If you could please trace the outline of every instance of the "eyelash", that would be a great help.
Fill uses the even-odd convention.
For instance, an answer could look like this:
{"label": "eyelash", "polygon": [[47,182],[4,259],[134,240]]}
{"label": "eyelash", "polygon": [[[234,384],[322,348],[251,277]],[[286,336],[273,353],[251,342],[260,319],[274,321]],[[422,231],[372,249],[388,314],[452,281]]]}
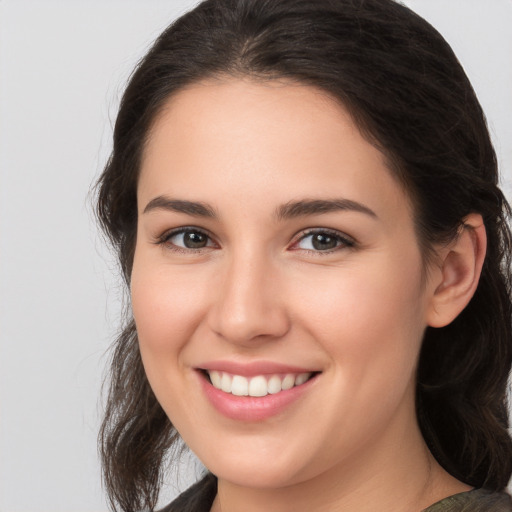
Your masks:
{"label": "eyelash", "polygon": [[[292,241],[291,249],[303,251],[316,255],[328,255],[333,253],[342,249],[352,248],[356,246],[356,242],[351,238],[335,230],[324,228],[315,228],[303,232]],[[158,245],[162,245],[175,252],[187,254],[194,253],[199,254],[215,246],[213,245],[208,245],[204,247],[194,248],[190,248],[182,247],[170,242],[171,239],[177,235],[191,233],[200,234],[206,237],[211,242],[212,238],[208,232],[202,229],[190,226],[167,231],[158,238],[155,243]],[[335,248],[324,250],[319,250],[295,248],[299,243],[314,235],[326,235],[335,239],[337,243]]]}
{"label": "eyelash", "polygon": [[162,245],[171,250],[175,252],[187,254],[194,253],[196,254],[201,253],[206,249],[210,249],[212,246],[207,246],[199,248],[191,248],[181,247],[177,245],[170,242],[171,239],[176,236],[182,234],[192,233],[204,235],[210,241],[212,241],[212,238],[208,232],[202,229],[192,226],[175,229],[164,233],[156,240],[156,245]]}
{"label": "eyelash", "polygon": [[335,239],[338,244],[334,248],[325,250],[303,249],[292,249],[295,250],[300,250],[317,255],[328,255],[343,249],[352,248],[356,246],[356,242],[351,238],[338,231],[325,228],[314,228],[301,233],[297,240],[292,243],[292,248],[309,237],[316,235],[326,235]]}

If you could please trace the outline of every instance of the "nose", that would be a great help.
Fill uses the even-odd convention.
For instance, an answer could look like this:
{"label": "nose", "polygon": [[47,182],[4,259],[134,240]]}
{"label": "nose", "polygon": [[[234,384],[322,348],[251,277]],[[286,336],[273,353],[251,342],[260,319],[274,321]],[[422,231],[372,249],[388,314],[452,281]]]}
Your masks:
{"label": "nose", "polygon": [[208,316],[210,328],[219,336],[232,343],[252,345],[256,342],[280,338],[288,332],[290,325],[286,304],[278,278],[278,272],[266,258],[253,253],[244,257],[232,257],[230,261],[226,263],[224,270],[219,277],[220,285],[214,295],[214,300]]}

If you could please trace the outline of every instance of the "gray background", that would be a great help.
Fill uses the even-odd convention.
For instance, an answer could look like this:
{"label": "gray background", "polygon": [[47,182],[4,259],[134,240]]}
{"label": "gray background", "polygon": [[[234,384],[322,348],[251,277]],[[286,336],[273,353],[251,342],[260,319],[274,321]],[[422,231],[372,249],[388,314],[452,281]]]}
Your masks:
{"label": "gray background", "polygon": [[[95,445],[101,407],[99,396],[106,351],[116,329],[123,292],[114,261],[98,235],[90,209],[90,188],[109,152],[112,125],[122,88],[133,66],[168,22],[196,2],[185,0],[112,0],[104,1],[0,0],[0,512],[106,512]],[[504,187],[512,195],[512,0],[411,0],[406,3],[433,23],[452,45],[471,78],[487,114],[504,176]],[[188,476],[170,478],[169,495],[186,486]]]}

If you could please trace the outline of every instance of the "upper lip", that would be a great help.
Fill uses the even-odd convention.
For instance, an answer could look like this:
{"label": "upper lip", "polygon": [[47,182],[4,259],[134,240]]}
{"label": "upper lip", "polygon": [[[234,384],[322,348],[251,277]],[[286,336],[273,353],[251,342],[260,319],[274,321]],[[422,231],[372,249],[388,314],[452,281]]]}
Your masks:
{"label": "upper lip", "polygon": [[255,361],[244,363],[233,361],[217,360],[206,362],[198,366],[198,369],[209,371],[219,371],[241,376],[250,377],[258,375],[287,374],[295,374],[315,372],[319,370],[296,366],[269,361]]}

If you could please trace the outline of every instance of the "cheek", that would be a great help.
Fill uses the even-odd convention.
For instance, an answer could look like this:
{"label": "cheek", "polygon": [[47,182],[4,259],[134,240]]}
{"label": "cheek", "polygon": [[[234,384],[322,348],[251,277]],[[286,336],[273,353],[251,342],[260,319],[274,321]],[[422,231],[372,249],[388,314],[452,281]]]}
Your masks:
{"label": "cheek", "polygon": [[383,265],[352,266],[349,272],[339,272],[336,280],[334,273],[328,278],[309,283],[309,288],[315,290],[302,303],[301,317],[310,337],[315,339],[330,360],[330,402],[340,404],[330,412],[330,421],[325,423],[336,440],[336,432],[344,431],[348,435],[340,441],[340,450],[345,450],[343,439],[351,439],[351,449],[358,443],[365,443],[374,436],[395,417],[401,417],[402,413],[410,415],[414,414],[411,398],[414,388],[414,378],[423,332],[421,277],[417,267],[411,264],[398,266],[392,260]]}
{"label": "cheek", "polygon": [[192,279],[183,272],[172,272],[170,268],[157,264],[150,258],[140,258],[135,260],[132,274],[131,287],[132,310],[136,326],[142,360],[149,383],[157,399],[173,423],[177,425],[183,421],[182,416],[190,416],[187,421],[193,423],[201,419],[194,416],[198,413],[189,407],[190,401],[186,392],[190,377],[190,373],[183,361],[185,349],[202,317],[202,297],[206,293],[200,281]]}
{"label": "cheek", "polygon": [[131,283],[131,296],[133,315],[135,320],[141,351],[146,362],[150,355],[157,361],[162,356],[178,358],[181,350],[187,342],[202,316],[202,298],[205,294],[203,282],[198,276],[192,279],[184,272],[172,271],[164,266],[155,264],[151,259],[136,258],[134,264]]}
{"label": "cheek", "polygon": [[[421,264],[416,254],[411,254],[410,258],[379,260],[379,265],[363,264],[320,276],[310,282],[302,282],[303,289],[311,290],[309,294],[302,293],[302,318],[308,319],[307,328],[336,362],[351,361],[350,373],[366,373],[379,369],[380,374],[390,376],[394,368],[398,371],[415,365],[425,327],[424,318],[424,302],[421,284]],[[388,369],[382,374],[385,365]]]}

